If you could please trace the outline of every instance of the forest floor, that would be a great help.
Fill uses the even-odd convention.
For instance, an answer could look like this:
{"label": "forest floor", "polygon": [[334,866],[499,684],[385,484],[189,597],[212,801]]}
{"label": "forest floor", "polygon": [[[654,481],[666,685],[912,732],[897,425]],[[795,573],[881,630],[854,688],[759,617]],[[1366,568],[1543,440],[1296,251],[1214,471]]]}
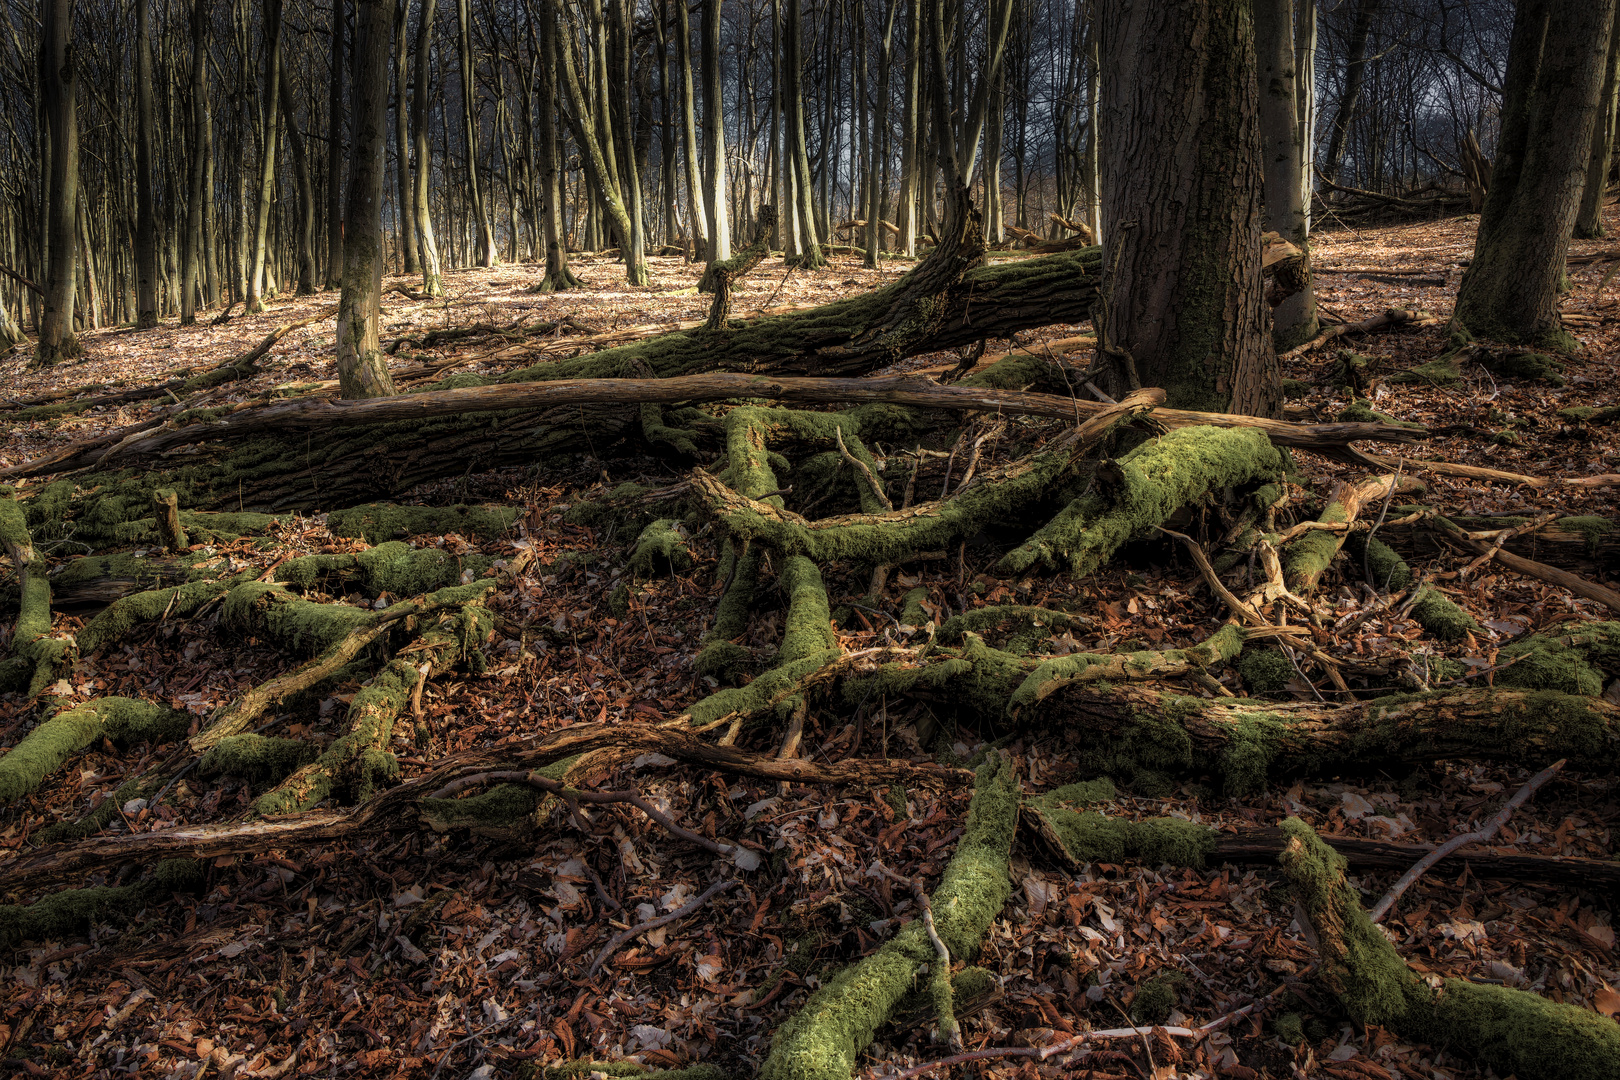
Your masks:
{"label": "forest floor", "polygon": [[[699,895],[717,875],[714,857],[624,807],[603,807],[589,836],[556,809],[529,835],[413,832],[214,862],[205,888],[63,940],[29,941],[0,958],[0,1058],[9,1073],[97,1076],[511,1076],[526,1062],[629,1057],[659,1067],[707,1061],[741,1077],[755,1073],[774,1033],[824,977],[879,945],[915,911],[905,890],[866,873],[874,859],[933,888],[961,832],[969,792],[778,786],[640,758],[589,778],[591,786],[638,788],[688,825],[768,853],[766,865],[689,917],[628,944],[593,977],[587,970],[611,935]],[[411,544],[510,559],[527,549],[546,570],[518,575],[489,602],[500,618],[487,672],[440,677],[425,690],[418,738],[395,737],[406,778],[446,754],[582,722],[637,725],[676,717],[711,689],[691,659],[719,595],[714,536],[694,536],[695,568],[633,588],[626,618],[608,613],[628,537],[564,522],[565,512],[605,484],[678,479],[678,467],[644,458],[629,466],[578,459],[440,484],[412,496],[517,504],[521,525],[501,540],[418,535]],[[1264,867],[1175,870],[1093,863],[1073,873],[1020,840],[1014,853],[1015,890],[977,961],[1000,976],[1003,996],[963,1022],[966,1047],[1036,1046],[1079,1030],[1123,1026],[1127,1014],[1194,1027],[1272,993],[1315,959],[1278,872]],[[1620,303],[1598,264],[1574,268],[1565,310],[1585,350],[1565,362],[1564,387],[1471,373],[1460,387],[1393,385],[1380,377],[1436,357],[1444,345],[1441,328],[1353,336],[1288,363],[1288,377],[1311,380],[1342,345],[1368,357],[1376,409],[1435,429],[1422,454],[1547,477],[1620,471],[1620,425],[1581,426],[1558,410],[1620,405]],[[1425,877],[1386,921],[1402,953],[1419,971],[1520,986],[1612,1016],[1620,1006],[1613,896],[1467,873]],[[996,578],[989,549],[918,565],[889,583],[884,610],[856,610],[835,633],[846,651],[924,632],[895,620],[901,595],[922,584],[934,618],[993,603],[1036,604],[1084,613],[1094,621],[1040,644],[1046,654],[1194,645],[1226,615],[1176,548],[1147,543],[1094,577]],[[1078,1077],[1485,1078],[1464,1054],[1350,1025],[1321,986],[1306,981],[1193,1047],[1166,1039],[1113,1041],[1078,1065]],[[1440,762],[1416,770],[1308,780],[1235,800],[1190,783],[1158,799],[1121,794],[1107,809],[1117,817],[1181,816],[1228,830],[1300,816],[1324,835],[1436,844],[1484,819],[1530,775],[1521,767]],[[384,340],[443,327],[573,317],[597,330],[704,316],[710,300],[690,292],[698,273],[677,259],[652,259],[653,285],[630,290],[612,259],[575,257],[585,292],[534,295],[535,266],[449,272],[444,300],[385,299]],[[1315,254],[1322,311],[1352,323],[1398,306],[1448,314],[1474,238],[1472,218],[1318,233]],[[141,696],[202,714],[292,663],[268,647],[221,634],[209,618],[164,622],[118,649],[84,658],[60,693]],[[1563,590],[1491,566],[1439,584],[1483,629],[1443,645],[1392,609],[1319,637],[1322,646],[1373,661],[1422,651],[1484,669],[1511,638],[1574,618],[1614,617]],[[266,314],[209,326],[89,332],[84,362],[33,373],[21,353],[0,361],[8,396],[25,397],[83,383],[160,382],[177,368],[204,369],[336,301],[326,296],[278,299]],[[1614,857],[1620,802],[1616,777],[1565,772],[1543,787],[1488,847],[1494,853]],[[825,763],[860,755],[966,760],[1003,730],[945,729],[926,705],[912,704],[866,717],[811,712],[805,756]],[[30,834],[81,813],[162,752],[95,745],[0,817],[0,866],[30,849]],[[1427,503],[1460,514],[1615,514],[1613,490],[1527,488],[1429,476]],[[874,287],[911,264],[874,272],[840,257],[821,272],[787,274],[771,259],[738,289],[732,310],[815,302]],[[145,831],[239,818],[263,784],[185,779],[162,805],[121,814],[113,829]],[[331,321],[288,334],[239,394],[334,378]],[[141,416],[142,405],[29,423],[0,420],[0,467]],[[1032,730],[1006,744],[1026,792],[1080,780],[1073,732]],[[314,517],[283,519],[274,549],[220,545],[219,557],[266,568],[295,554],[360,550]],[[884,1029],[859,1066],[873,1080],[945,1055],[925,1024]],[[265,733],[330,739],[350,685],[313,710],[279,715]],[[500,341],[462,342],[451,348],[405,347],[397,363],[480,356],[463,370],[501,371]],[[16,745],[34,710],[17,697],[0,697],[0,746]],[[987,1061],[982,1073],[1006,1080],[1060,1075],[1059,1062]],[[1303,455],[1302,477],[1319,493],[1354,470]],[[768,654],[782,633],[777,614],[756,616],[745,644]],[[1330,420],[1349,402],[1321,387],[1293,405]],[[1327,587],[1346,626],[1369,600],[1335,578]],[[865,580],[827,580],[834,605],[867,592]],[[1369,901],[1383,894],[1395,872],[1352,877]],[[1413,568],[1454,573],[1469,559],[1436,552]],[[566,551],[607,553],[594,565],[555,571]],[[1287,1010],[1305,1017],[1294,1042],[1280,1037],[1274,1021]],[[1322,690],[1298,680],[1281,696],[1309,700]],[[1082,327],[1052,327],[1019,344],[1073,335]],[[1245,683],[1230,669],[1213,673],[1240,696]],[[906,369],[956,361],[952,355],[915,358]]]}

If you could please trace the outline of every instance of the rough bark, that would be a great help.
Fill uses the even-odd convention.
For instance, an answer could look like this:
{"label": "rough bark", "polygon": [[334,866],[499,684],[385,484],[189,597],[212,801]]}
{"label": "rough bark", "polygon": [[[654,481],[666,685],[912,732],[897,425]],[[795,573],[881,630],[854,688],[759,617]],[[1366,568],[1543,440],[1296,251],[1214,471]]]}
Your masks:
{"label": "rough bark", "polygon": [[1577,344],[1563,329],[1557,307],[1566,284],[1565,260],[1584,181],[1615,6],[1614,0],[1523,0],[1517,7],[1505,81],[1501,131],[1488,194],[1481,214],[1473,260],[1461,279],[1453,327],[1468,334],[1568,351]]}
{"label": "rough bark", "polygon": [[1281,385],[1261,283],[1260,150],[1249,0],[1185,0],[1149,5],[1108,0],[1100,10],[1104,108],[1102,116],[1103,193],[1108,230],[1104,313],[1099,317],[1099,358],[1107,363],[1103,387],[1117,397],[1139,386],[1162,386],[1174,407],[1274,415],[1281,409]]}
{"label": "rough bark", "polygon": [[393,10],[391,0],[357,0],[356,69],[353,145],[345,223],[343,286],[337,320],[337,368],[343,398],[370,398],[395,394],[395,388],[380,347],[379,328],[383,254],[381,216],[385,169],[384,150],[387,123],[388,69]]}
{"label": "rough bark", "polygon": [[1300,249],[1304,256],[1293,284],[1300,286],[1273,309],[1273,337],[1277,350],[1285,350],[1314,337],[1318,330],[1308,248],[1308,154],[1302,152],[1302,125],[1298,111],[1299,99],[1294,28],[1295,0],[1255,0],[1255,36],[1264,182],[1264,230],[1274,232]]}
{"label": "rough bark", "polygon": [[276,157],[279,138],[279,86],[281,71],[281,40],[282,0],[264,0],[265,78],[262,99],[263,132],[251,255],[248,277],[246,310],[250,313],[263,312],[270,222],[276,177]]}
{"label": "rough bark", "polygon": [[158,319],[158,243],[152,155],[157,139],[154,111],[149,9],[148,0],[136,0],[135,66],[137,129],[135,138],[136,162],[135,178],[136,198],[135,260],[136,292],[136,325],[140,328],[156,327]]}
{"label": "rough bark", "polygon": [[568,266],[563,215],[564,197],[555,117],[559,102],[558,98],[555,19],[548,17],[539,18],[539,163],[540,192],[545,248],[545,273],[537,288],[542,292],[559,291],[573,288],[580,283]]}

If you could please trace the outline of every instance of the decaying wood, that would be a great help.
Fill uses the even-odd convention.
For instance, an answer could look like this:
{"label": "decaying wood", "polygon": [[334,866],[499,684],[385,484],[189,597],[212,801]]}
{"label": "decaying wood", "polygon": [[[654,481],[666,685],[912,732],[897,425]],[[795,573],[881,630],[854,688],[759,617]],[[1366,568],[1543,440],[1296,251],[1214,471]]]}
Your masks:
{"label": "decaying wood", "polygon": [[1620,487],[1620,474],[1602,474],[1578,477],[1539,477],[1490,468],[1443,461],[1433,461],[1417,459],[1399,459],[1371,453],[1359,453],[1362,463],[1372,467],[1388,469],[1403,467],[1410,471],[1423,471],[1447,476],[1538,488],[1597,488]]}
{"label": "decaying wood", "polygon": [[[97,455],[94,464],[107,465],[153,456],[182,445],[235,438],[266,431],[325,430],[352,425],[404,421],[468,413],[546,408],[587,403],[675,403],[751,397],[806,404],[858,404],[881,402],[926,408],[957,409],[1075,419],[1098,415],[1109,408],[1109,404],[1036,393],[939,384],[928,379],[905,376],[871,379],[776,377],[717,373],[662,379],[585,379],[506,383],[381,398],[341,400],[306,398],[246,405],[218,419],[173,427],[125,429],[132,435],[113,452]],[[1328,453],[1357,439],[1411,444],[1423,436],[1422,430],[1368,422],[1341,422],[1306,425],[1260,417],[1160,409],[1154,418],[1168,427],[1204,426],[1261,428],[1276,444]],[[37,467],[28,462],[14,468],[20,476],[93,463],[82,459],[61,460],[53,454]]]}
{"label": "decaying wood", "polygon": [[1409,326],[1420,327],[1438,325],[1441,319],[1427,312],[1406,309],[1390,308],[1380,315],[1354,323],[1340,323],[1325,328],[1314,338],[1282,354],[1280,360],[1291,360],[1335,339],[1350,333],[1365,333],[1397,326]]}
{"label": "decaying wood", "polygon": [[1477,555],[1490,555],[1503,566],[1518,573],[1539,579],[1606,606],[1612,611],[1620,614],[1620,592],[1565,570],[1526,558],[1472,537],[1440,519],[1436,522],[1444,539]]}

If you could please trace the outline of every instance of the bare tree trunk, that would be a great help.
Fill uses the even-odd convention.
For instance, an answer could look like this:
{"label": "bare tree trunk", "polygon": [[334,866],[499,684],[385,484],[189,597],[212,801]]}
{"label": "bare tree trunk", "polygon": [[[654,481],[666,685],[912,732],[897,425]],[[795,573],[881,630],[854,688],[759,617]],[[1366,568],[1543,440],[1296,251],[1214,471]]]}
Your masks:
{"label": "bare tree trunk", "polygon": [[788,207],[788,213],[797,212],[799,222],[802,264],[808,268],[818,268],[826,263],[820,248],[813,197],[813,187],[806,140],[802,79],[802,18],[800,0],[787,0],[784,33],[786,74],[784,104],[788,117],[790,152],[797,191],[797,207]]}
{"label": "bare tree trunk", "polygon": [[694,78],[690,46],[691,35],[687,5],[676,0],[676,17],[677,64],[681,73],[681,92],[682,132],[685,145],[684,168],[687,183],[688,211],[692,224],[694,242],[692,256],[694,261],[709,261],[709,224],[702,193],[701,168],[696,133]]}
{"label": "bare tree trunk", "polygon": [[140,328],[154,328],[158,322],[158,232],[154,190],[154,170],[152,154],[157,141],[153,97],[153,76],[149,18],[149,0],[135,0],[136,16],[135,66],[137,125],[135,140],[136,160],[135,186],[137,203],[135,249],[137,292],[136,326]]}
{"label": "bare tree trunk", "polygon": [[190,160],[188,164],[189,188],[183,244],[180,305],[182,326],[195,323],[201,271],[205,205],[211,193],[206,185],[209,135],[206,102],[208,82],[207,71],[207,45],[210,7],[205,0],[193,0],[192,21],[192,64],[190,94],[191,129],[192,133]]}
{"label": "bare tree trunk", "polygon": [[316,291],[315,224],[316,214],[315,197],[310,164],[303,138],[296,125],[291,81],[284,72],[280,82],[280,106],[292,154],[294,178],[298,191],[298,218],[296,238],[296,256],[298,268],[298,281],[296,289],[298,295],[313,295]]}
{"label": "bare tree trunk", "polygon": [[1501,132],[1489,190],[1480,218],[1473,261],[1463,275],[1455,308],[1454,329],[1495,339],[1570,351],[1578,344],[1563,330],[1557,306],[1566,281],[1565,266],[1569,240],[1579,206],[1616,0],[1519,0],[1504,83]]}
{"label": "bare tree trunk", "polygon": [[1347,41],[1344,85],[1334,117],[1325,164],[1325,174],[1334,182],[1341,182],[1343,152],[1348,130],[1358,108],[1365,77],[1367,43],[1373,23],[1382,8],[1384,0],[1361,0],[1356,12]]}
{"label": "bare tree trunk", "polygon": [[469,0],[457,0],[458,28],[464,145],[467,162],[468,190],[477,233],[478,265],[492,268],[498,260],[490,217],[478,171],[479,132],[476,106],[477,94],[473,66]]}
{"label": "bare tree trunk", "polygon": [[1102,177],[1106,221],[1113,222],[1105,254],[1105,309],[1096,319],[1101,357],[1108,367],[1105,387],[1118,398],[1142,386],[1162,386],[1172,407],[1273,416],[1281,409],[1280,373],[1263,296],[1260,256],[1260,149],[1250,0],[1172,0],[1152,5],[1106,0],[1100,6],[1100,54],[1103,60]]}
{"label": "bare tree trunk", "polygon": [[397,0],[395,12],[394,65],[395,96],[394,115],[394,133],[400,226],[403,264],[402,271],[405,275],[415,275],[422,270],[418,250],[415,194],[410,165],[409,107],[408,100],[409,70],[407,56],[407,44],[409,0]]}
{"label": "bare tree trunk", "polygon": [[1601,217],[1607,193],[1609,171],[1616,138],[1617,110],[1620,106],[1620,15],[1613,20],[1603,84],[1599,99],[1599,112],[1593,131],[1582,200],[1572,235],[1578,239],[1600,238],[1608,234]]}
{"label": "bare tree trunk", "polygon": [[280,111],[278,107],[281,51],[280,31],[282,14],[282,0],[264,0],[264,16],[266,59],[265,66],[265,85],[262,110],[264,138],[261,159],[253,242],[253,251],[248,275],[247,310],[254,313],[264,311],[265,272],[268,253],[269,229],[276,175],[275,165]]}
{"label": "bare tree trunk", "polygon": [[921,46],[921,0],[908,0],[907,28],[908,39],[903,91],[901,184],[896,214],[900,231],[898,242],[901,253],[909,257],[916,255],[918,180],[918,141]]}
{"label": "bare tree trunk", "polygon": [[1317,336],[1318,328],[1310,269],[1308,238],[1308,206],[1304,199],[1305,185],[1300,174],[1306,162],[1298,142],[1302,130],[1299,122],[1295,40],[1294,35],[1295,0],[1255,0],[1255,34],[1264,184],[1264,228],[1295,244],[1305,255],[1300,272],[1291,284],[1301,286],[1285,297],[1273,311],[1273,337],[1277,350],[1286,350]]}
{"label": "bare tree trunk", "polygon": [[381,282],[383,263],[381,211],[385,172],[389,66],[393,8],[393,0],[357,0],[353,144],[345,222],[345,262],[337,325],[337,364],[342,398],[364,398],[390,396],[396,392],[379,344]]}
{"label": "bare tree trunk", "polygon": [[[343,248],[343,219],[344,215],[343,164],[345,160],[343,134],[346,19],[343,0],[332,0],[332,12],[327,144],[327,259],[323,288],[328,291],[341,288],[344,263]],[[399,105],[401,192],[402,196],[409,190],[405,181],[403,72],[404,68],[403,34],[404,12],[398,18],[400,39],[399,62],[401,88]],[[408,244],[407,273],[414,272],[413,245]],[[408,215],[405,219],[407,234],[411,225]],[[403,8],[408,0],[400,0]],[[401,206],[408,205],[402,197]]]}
{"label": "bare tree trunk", "polygon": [[632,124],[632,45],[634,0],[610,0],[612,23],[608,33],[610,44],[610,81],[616,90],[624,122],[615,126],[618,143],[617,152],[623,163],[619,185],[629,226],[628,235],[621,235],[622,253],[628,272],[631,267],[642,267],[639,281],[632,275],[632,283],[644,284],[648,281],[645,269],[645,224],[643,206],[643,194],[635,144],[635,134]]}
{"label": "bare tree trunk", "polygon": [[567,290],[578,286],[579,282],[568,266],[563,215],[563,193],[556,122],[558,104],[556,23],[550,9],[543,9],[539,18],[540,60],[538,65],[540,82],[539,126],[540,190],[546,254],[546,273],[538,287],[543,292]]}
{"label": "bare tree trunk", "polygon": [[444,294],[438,252],[431,217],[429,199],[431,168],[431,154],[428,135],[430,117],[429,102],[430,56],[436,0],[421,0],[418,30],[415,45],[415,84],[412,92],[411,109],[412,138],[414,146],[414,209],[416,217],[416,231],[423,278],[423,291],[429,296],[436,297]]}
{"label": "bare tree trunk", "polygon": [[43,109],[50,140],[49,189],[45,196],[49,257],[35,363],[45,367],[78,355],[80,349],[72,327],[77,279],[78,132],[76,118],[77,62],[72,35],[73,0],[47,0],[42,18],[40,59]]}
{"label": "bare tree trunk", "polygon": [[710,243],[707,253],[709,265],[729,259],[731,255],[729,218],[726,200],[726,181],[723,84],[720,53],[722,24],[721,9],[722,0],[703,0],[702,14],[703,18],[700,54],[704,94],[703,198]]}
{"label": "bare tree trunk", "polygon": [[880,46],[876,94],[877,100],[876,124],[867,163],[867,216],[865,265],[869,268],[878,269],[883,237],[881,220],[884,210],[884,192],[880,186],[881,172],[881,161],[887,158],[889,90],[894,23],[900,7],[900,0],[889,0],[889,9]]}

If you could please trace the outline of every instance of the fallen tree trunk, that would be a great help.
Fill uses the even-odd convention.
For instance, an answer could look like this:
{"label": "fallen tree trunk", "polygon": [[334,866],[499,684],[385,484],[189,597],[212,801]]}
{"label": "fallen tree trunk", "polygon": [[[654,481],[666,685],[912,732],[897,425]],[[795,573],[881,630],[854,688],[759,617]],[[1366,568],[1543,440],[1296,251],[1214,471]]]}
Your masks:
{"label": "fallen tree trunk", "polygon": [[[958,409],[1081,420],[1104,414],[1110,404],[1045,394],[963,385],[943,385],[926,378],[900,376],[878,379],[774,377],[727,373],[712,373],[661,379],[566,379],[460,388],[381,398],[340,400],[306,398],[245,406],[217,418],[153,429],[138,428],[111,449],[95,455],[96,465],[118,465],[192,443],[237,439],[264,432],[325,431],[357,425],[523,409],[549,409],[568,405],[655,404],[759,398],[802,404],[863,404],[879,402],[925,408]],[[1423,437],[1422,430],[1368,422],[1300,424],[1254,416],[1157,409],[1153,418],[1170,428],[1201,426],[1261,429],[1275,444],[1330,454],[1355,439],[1410,443]],[[58,470],[92,462],[87,458],[65,462],[52,458],[49,467]]]}
{"label": "fallen tree trunk", "polygon": [[[1561,518],[1542,528],[1510,537],[1503,545],[1503,550],[1565,570],[1600,578],[1620,567],[1620,525],[1610,518],[1591,516]],[[1427,556],[1448,550],[1427,521],[1399,526],[1385,525],[1378,537],[1405,556]],[[1513,530],[1528,523],[1529,517],[1511,516],[1488,518],[1447,514],[1451,522],[1481,539],[1490,539],[1488,533],[1499,530]],[[1399,516],[1404,510],[1391,508],[1391,517]]]}

